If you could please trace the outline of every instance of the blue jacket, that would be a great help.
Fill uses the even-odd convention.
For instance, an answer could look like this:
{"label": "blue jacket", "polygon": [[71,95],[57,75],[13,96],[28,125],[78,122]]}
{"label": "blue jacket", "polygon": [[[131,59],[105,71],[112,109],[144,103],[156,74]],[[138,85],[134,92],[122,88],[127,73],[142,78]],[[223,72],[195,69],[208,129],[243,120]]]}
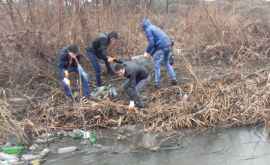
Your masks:
{"label": "blue jacket", "polygon": [[171,45],[171,41],[167,34],[158,27],[152,24],[149,19],[144,19],[142,25],[143,29],[148,41],[148,46],[145,51],[151,55],[153,55],[156,50],[170,47]]}

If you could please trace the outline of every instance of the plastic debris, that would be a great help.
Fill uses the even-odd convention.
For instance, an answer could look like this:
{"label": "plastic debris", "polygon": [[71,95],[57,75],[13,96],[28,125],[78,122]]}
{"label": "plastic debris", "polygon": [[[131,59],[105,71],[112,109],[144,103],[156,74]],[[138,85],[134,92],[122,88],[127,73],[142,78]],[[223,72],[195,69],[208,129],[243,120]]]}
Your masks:
{"label": "plastic debris", "polygon": [[39,159],[38,159],[31,161],[31,165],[40,165],[41,164]]}
{"label": "plastic debris", "polygon": [[1,151],[7,154],[9,154],[18,155],[22,153],[25,149],[23,146],[3,146],[5,147],[1,147]]}
{"label": "plastic debris", "polygon": [[14,162],[18,162],[19,160],[17,156],[8,154],[1,152],[0,153],[0,160],[4,161],[8,161],[10,163]]}
{"label": "plastic debris", "polygon": [[69,147],[59,148],[57,152],[58,154],[62,154],[76,151],[78,148],[75,146],[71,146]]}
{"label": "plastic debris", "polygon": [[38,155],[28,154],[22,155],[21,159],[25,161],[38,160],[44,158],[46,155],[47,157],[47,154],[51,151],[47,148],[43,149]]}
{"label": "plastic debris", "polygon": [[46,148],[42,150],[39,155],[40,155],[41,158],[43,158],[47,156],[50,151],[50,149],[48,148]]}
{"label": "plastic debris", "polygon": [[118,94],[116,88],[110,84],[106,86],[102,86],[95,89],[91,94],[93,97],[100,98],[105,98],[110,97],[115,98]]}
{"label": "plastic debris", "polygon": [[89,139],[91,143],[92,144],[96,144],[97,139],[96,136],[96,132],[94,131],[92,131]]}
{"label": "plastic debris", "polygon": [[40,157],[39,155],[27,154],[23,155],[22,155],[21,159],[25,161],[29,161],[37,159],[41,158]]}

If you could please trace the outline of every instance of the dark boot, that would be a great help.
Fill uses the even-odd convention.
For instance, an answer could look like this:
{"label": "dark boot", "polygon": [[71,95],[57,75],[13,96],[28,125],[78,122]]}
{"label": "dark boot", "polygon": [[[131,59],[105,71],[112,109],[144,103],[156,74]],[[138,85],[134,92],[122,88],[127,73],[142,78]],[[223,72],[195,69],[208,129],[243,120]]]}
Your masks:
{"label": "dark boot", "polygon": [[174,86],[178,84],[177,80],[172,80],[171,83],[172,86]]}
{"label": "dark boot", "polygon": [[162,87],[158,84],[155,84],[155,89],[160,89]]}
{"label": "dark boot", "polygon": [[139,99],[138,98],[135,102],[135,106],[138,108],[144,108],[145,106],[143,102]]}

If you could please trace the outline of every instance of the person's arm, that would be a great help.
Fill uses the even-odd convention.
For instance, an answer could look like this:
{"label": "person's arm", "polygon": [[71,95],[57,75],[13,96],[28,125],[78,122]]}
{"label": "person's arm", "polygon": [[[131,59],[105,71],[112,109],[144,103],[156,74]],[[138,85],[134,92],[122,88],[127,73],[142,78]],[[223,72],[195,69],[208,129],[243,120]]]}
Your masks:
{"label": "person's arm", "polygon": [[59,69],[63,69],[67,66],[69,61],[68,60],[68,54],[66,49],[65,48],[61,50],[60,49],[59,56],[58,67]]}
{"label": "person's arm", "polygon": [[98,51],[100,54],[98,56],[99,58],[105,60],[103,61],[108,61],[107,54],[107,39],[105,38],[100,38],[99,43],[100,44],[98,50]]}
{"label": "person's arm", "polygon": [[114,59],[113,62],[121,64],[123,64],[125,62],[121,59]]}
{"label": "person's arm", "polygon": [[133,72],[130,76],[130,88],[133,88],[131,89],[135,91],[136,83],[136,72]]}
{"label": "person's arm", "polygon": [[146,29],[145,32],[146,37],[148,41],[148,45],[146,49],[146,53],[151,55],[155,48],[154,37],[152,33],[151,29]]}

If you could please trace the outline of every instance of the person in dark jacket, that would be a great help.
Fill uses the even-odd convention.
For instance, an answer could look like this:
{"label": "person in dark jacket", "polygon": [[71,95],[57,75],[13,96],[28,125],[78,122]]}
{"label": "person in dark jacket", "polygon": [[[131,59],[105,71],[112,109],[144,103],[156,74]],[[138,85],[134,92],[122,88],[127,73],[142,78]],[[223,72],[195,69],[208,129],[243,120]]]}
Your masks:
{"label": "person in dark jacket", "polygon": [[141,99],[139,95],[140,92],[148,82],[148,72],[144,67],[137,64],[131,61],[127,61],[121,64],[119,63],[116,63],[114,67],[115,73],[119,76],[123,76],[127,78],[127,80],[124,85],[124,89],[127,94],[128,94],[130,101],[129,108],[134,108],[134,104],[135,102],[135,106],[139,108],[144,108],[144,104]]}
{"label": "person in dark jacket", "polygon": [[89,79],[87,74],[80,65],[79,63],[81,56],[79,53],[79,47],[76,45],[69,45],[69,46],[62,48],[59,53],[59,61],[58,65],[59,71],[59,77],[64,88],[65,94],[69,97],[73,97],[72,94],[72,92],[70,86],[70,81],[68,78],[68,73],[71,72],[75,72],[79,74],[80,74],[80,76],[82,83],[83,94],[84,98],[88,98],[90,94],[89,85],[88,87]]}
{"label": "person in dark jacket", "polygon": [[148,41],[148,45],[144,54],[145,57],[148,57],[150,55],[152,56],[154,61],[155,79],[155,86],[156,88],[160,88],[160,82],[161,80],[160,67],[163,63],[171,80],[171,85],[176,85],[177,83],[176,75],[174,70],[171,64],[170,63],[170,58],[172,42],[171,41],[167,34],[158,27],[152,24],[149,19],[145,18],[144,19],[142,23],[142,27]]}
{"label": "person in dark jacket", "polygon": [[112,32],[108,34],[104,33],[93,41],[89,46],[89,47],[86,48],[87,54],[90,60],[95,71],[96,77],[96,84],[98,87],[102,85],[101,74],[101,68],[99,62],[99,60],[103,60],[106,66],[108,74],[113,75],[114,73],[111,67],[110,62],[114,61],[113,60],[113,58],[108,56],[107,53],[107,49],[110,44],[114,45],[116,41],[118,38],[118,33],[114,32]]}

